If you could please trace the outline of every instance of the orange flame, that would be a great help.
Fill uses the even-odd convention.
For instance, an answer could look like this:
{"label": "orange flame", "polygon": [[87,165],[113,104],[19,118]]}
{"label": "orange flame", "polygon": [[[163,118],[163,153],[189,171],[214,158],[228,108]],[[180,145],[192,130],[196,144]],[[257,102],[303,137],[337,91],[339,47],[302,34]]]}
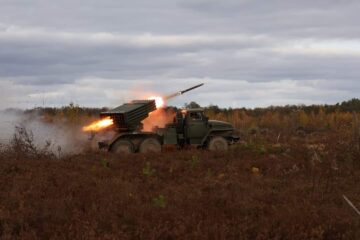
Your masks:
{"label": "orange flame", "polygon": [[159,96],[152,96],[147,99],[149,100],[155,100],[157,109],[162,108],[165,106],[165,102],[163,98]]}
{"label": "orange flame", "polygon": [[83,126],[83,131],[87,132],[90,131],[99,131],[112,125],[113,125],[113,119],[112,119],[109,117],[102,119],[94,122],[84,127]]}

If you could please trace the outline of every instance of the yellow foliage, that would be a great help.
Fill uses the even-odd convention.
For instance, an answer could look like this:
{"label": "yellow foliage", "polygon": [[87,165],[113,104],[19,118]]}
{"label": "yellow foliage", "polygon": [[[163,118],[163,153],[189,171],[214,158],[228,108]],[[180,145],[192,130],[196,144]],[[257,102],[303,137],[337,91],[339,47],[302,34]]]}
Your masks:
{"label": "yellow foliage", "polygon": [[299,125],[304,127],[308,125],[309,123],[309,118],[307,114],[302,110],[299,113]]}

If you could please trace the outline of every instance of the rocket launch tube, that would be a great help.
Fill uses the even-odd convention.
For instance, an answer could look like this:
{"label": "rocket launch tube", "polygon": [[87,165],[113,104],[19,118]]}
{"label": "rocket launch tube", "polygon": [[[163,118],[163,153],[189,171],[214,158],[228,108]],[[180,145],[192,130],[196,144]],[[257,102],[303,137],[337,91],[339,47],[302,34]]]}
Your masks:
{"label": "rocket launch tube", "polygon": [[197,85],[182,91],[177,92],[173,94],[166,96],[163,98],[166,100],[170,99],[183,94],[190,91],[200,87],[204,85],[204,83],[199,84]]}

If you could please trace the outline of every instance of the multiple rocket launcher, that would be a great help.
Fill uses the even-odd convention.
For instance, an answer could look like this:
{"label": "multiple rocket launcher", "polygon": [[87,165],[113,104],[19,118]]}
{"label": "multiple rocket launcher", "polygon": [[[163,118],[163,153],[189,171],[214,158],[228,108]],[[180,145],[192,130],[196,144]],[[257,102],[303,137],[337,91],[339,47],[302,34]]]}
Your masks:
{"label": "multiple rocket launcher", "polygon": [[[135,100],[129,103],[126,103],[109,111],[103,112],[100,115],[100,117],[105,118],[111,118],[116,127],[119,132],[123,132],[134,131],[140,130],[142,125],[141,122],[149,116],[149,114],[157,109],[155,100]],[[204,83],[202,83],[185,90],[174,93],[163,98],[164,100],[168,100],[177,96],[179,96],[185,93],[200,87],[204,85]]]}
{"label": "multiple rocket launcher", "polygon": [[[112,138],[98,143],[100,148],[105,148],[115,153],[121,154],[125,154],[137,152],[143,153],[152,152],[161,152],[162,145],[173,145],[182,148],[187,145],[206,148],[210,150],[227,150],[228,146],[238,141],[239,137],[234,132],[234,127],[229,123],[210,120],[206,117],[201,109],[194,109],[185,113],[181,111],[177,111],[173,123],[166,124],[164,127],[156,127],[159,123],[156,118],[164,112],[153,113],[153,117],[146,120],[155,121],[152,126],[156,126],[150,131],[143,131],[143,126],[142,122],[154,111],[162,106],[165,101],[200,87],[204,84],[200,84],[164,97],[152,97],[147,100],[136,100],[122,105],[112,110],[101,113],[102,120],[98,121],[102,124],[96,123],[95,129],[101,130],[111,126],[111,129],[116,131]],[[201,121],[192,117],[192,113],[201,116]],[[91,132],[92,125],[88,128]],[[158,99],[158,105],[155,103]]]}

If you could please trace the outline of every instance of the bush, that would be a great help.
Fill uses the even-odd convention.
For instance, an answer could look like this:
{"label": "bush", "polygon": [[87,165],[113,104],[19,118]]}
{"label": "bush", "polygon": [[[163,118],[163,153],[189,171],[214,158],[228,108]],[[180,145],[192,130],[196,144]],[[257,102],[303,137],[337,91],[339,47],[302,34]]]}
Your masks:
{"label": "bush", "polygon": [[8,145],[2,145],[1,147],[2,155],[8,157],[14,157],[17,159],[36,159],[53,158],[56,156],[49,150],[51,146],[51,141],[47,140],[45,141],[45,145],[41,147],[35,144],[33,132],[28,130],[27,130],[25,126],[15,126],[15,132],[13,136]]}

